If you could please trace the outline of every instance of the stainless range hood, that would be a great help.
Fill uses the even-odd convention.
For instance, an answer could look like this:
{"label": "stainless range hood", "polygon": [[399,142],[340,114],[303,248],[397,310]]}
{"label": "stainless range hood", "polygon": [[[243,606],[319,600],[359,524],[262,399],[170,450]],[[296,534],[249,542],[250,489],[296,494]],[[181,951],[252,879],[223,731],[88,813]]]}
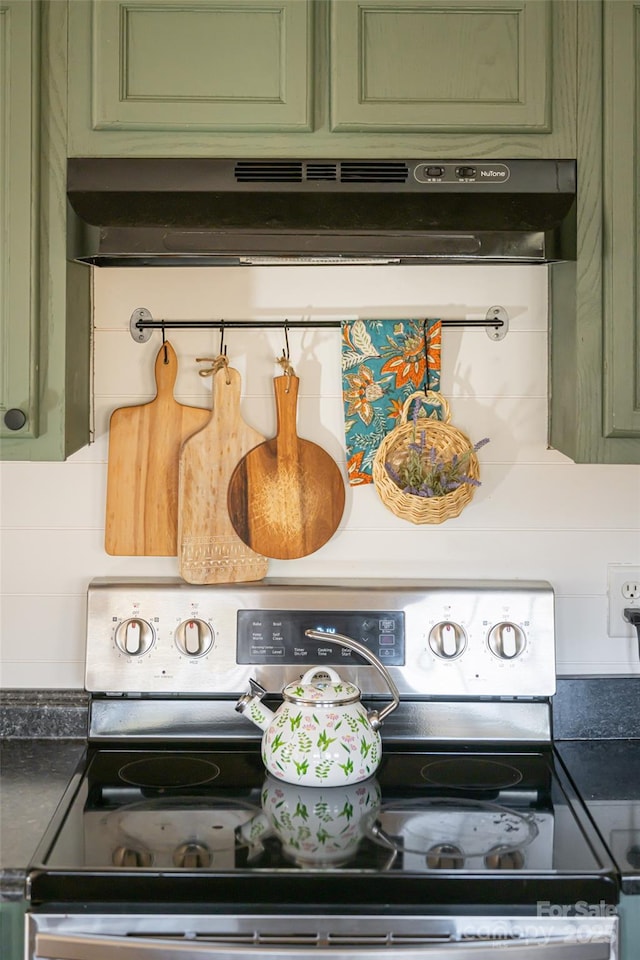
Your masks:
{"label": "stainless range hood", "polygon": [[69,258],[101,266],[156,266],[302,264],[542,263],[576,258],[576,163],[570,160],[337,160],[76,158],[68,160]]}

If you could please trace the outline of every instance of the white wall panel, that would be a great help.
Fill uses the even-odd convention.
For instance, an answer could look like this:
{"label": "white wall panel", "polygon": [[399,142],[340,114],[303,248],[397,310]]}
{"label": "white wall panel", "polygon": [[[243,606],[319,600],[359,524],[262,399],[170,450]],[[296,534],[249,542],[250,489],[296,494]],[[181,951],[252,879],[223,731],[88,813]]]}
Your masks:
{"label": "white wall panel", "polygon": [[[95,442],[64,463],[3,463],[0,467],[2,686],[82,687],[86,585],[93,576],[177,576],[176,559],[109,557],[103,549],[109,416],[116,407],[152,400],[154,360],[162,339],[156,330],[145,346],[132,341],[128,321],[134,308],[145,305],[157,319],[280,319],[365,317],[396,318],[431,316],[483,319],[488,308],[499,303],[509,311],[510,331],[504,342],[493,343],[483,330],[445,328],[443,333],[442,390],[451,402],[453,422],[475,440],[488,435],[492,441],[480,452],[482,486],[461,516],[438,526],[417,526],[400,520],[384,507],[372,486],[348,489],[346,509],[338,532],[319,552],[297,561],[271,561],[269,575],[283,577],[321,577],[530,578],[550,580],[556,592],[558,671],[564,674],[639,673],[637,645],[607,638],[607,563],[640,564],[640,466],[577,465],[547,447],[547,278],[545,268],[505,267],[194,269],[120,269],[95,271]],[[290,330],[291,359],[301,379],[298,433],[323,445],[345,470],[339,329]],[[267,437],[276,429],[272,382],[284,343],[282,331],[228,330],[228,355],[243,377],[242,417]],[[175,396],[182,402],[206,407],[210,401],[210,382],[199,377],[195,356],[215,355],[219,345],[218,331],[167,331],[181,363]],[[31,642],[24,643],[24,609],[39,626]]]}

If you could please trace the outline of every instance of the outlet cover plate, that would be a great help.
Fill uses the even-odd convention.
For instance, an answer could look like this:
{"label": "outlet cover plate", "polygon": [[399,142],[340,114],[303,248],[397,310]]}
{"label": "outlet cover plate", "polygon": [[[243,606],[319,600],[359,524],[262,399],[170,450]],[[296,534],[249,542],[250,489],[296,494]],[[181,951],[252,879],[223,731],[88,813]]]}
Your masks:
{"label": "outlet cover plate", "polygon": [[626,599],[622,593],[623,584],[629,581],[640,582],[640,566],[625,564],[610,564],[608,568],[608,636],[614,638],[633,638],[637,636],[635,627],[630,623],[624,620],[623,610],[630,607],[640,608],[640,598],[633,600]]}

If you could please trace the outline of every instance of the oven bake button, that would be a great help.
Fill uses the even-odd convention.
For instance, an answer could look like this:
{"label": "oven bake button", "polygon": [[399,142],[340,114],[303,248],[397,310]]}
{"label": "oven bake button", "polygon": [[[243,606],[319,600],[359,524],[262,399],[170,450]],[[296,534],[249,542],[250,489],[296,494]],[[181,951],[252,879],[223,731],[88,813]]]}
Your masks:
{"label": "oven bake button", "polygon": [[213,644],[213,632],[211,626],[203,620],[194,618],[182,622],[178,627],[175,634],[175,642],[178,649],[183,655],[193,658],[201,657],[210,651]]}
{"label": "oven bake button", "polygon": [[467,643],[467,639],[463,626],[451,621],[443,621],[433,626],[430,632],[428,642],[431,650],[439,659],[451,660],[460,656],[465,650]]}
{"label": "oven bake button", "polygon": [[131,657],[137,657],[147,653],[153,645],[155,637],[151,624],[141,618],[131,618],[121,622],[115,630],[115,643],[122,653]]}
{"label": "oven bake button", "polygon": [[522,654],[526,645],[526,636],[521,627],[511,622],[506,621],[496,624],[490,631],[487,638],[487,643],[490,650],[496,657],[502,660],[514,660]]}

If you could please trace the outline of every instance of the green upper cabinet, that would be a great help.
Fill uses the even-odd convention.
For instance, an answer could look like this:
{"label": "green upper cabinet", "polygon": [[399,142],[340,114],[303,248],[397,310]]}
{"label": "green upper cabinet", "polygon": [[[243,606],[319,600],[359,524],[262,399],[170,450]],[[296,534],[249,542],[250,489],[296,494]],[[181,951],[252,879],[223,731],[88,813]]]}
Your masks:
{"label": "green upper cabinet", "polygon": [[69,31],[69,155],[74,156],[142,155],[299,156],[415,155],[426,152],[436,156],[575,156],[576,143],[576,0],[306,0],[194,0],[180,5],[170,0],[71,0]]}
{"label": "green upper cabinet", "polygon": [[39,136],[39,11],[37,5],[16,0],[0,0],[0,129],[4,134],[0,140],[0,229],[2,238],[0,260],[0,343],[3,351],[0,360],[0,436],[19,436],[25,439],[34,437],[38,431],[37,360],[38,332],[38,284],[34,267],[38,254],[37,216],[39,191],[38,164]]}
{"label": "green upper cabinet", "polygon": [[3,460],[63,460],[89,441],[90,399],[90,350],[91,324],[89,267],[66,262],[66,53],[67,23],[66,4],[0,0],[0,169],[0,421],[0,449]]}
{"label": "green upper cabinet", "polygon": [[578,462],[640,463],[640,251],[640,0],[606,0],[579,4],[578,203],[578,258],[576,264],[559,264],[551,267],[550,443]]}

